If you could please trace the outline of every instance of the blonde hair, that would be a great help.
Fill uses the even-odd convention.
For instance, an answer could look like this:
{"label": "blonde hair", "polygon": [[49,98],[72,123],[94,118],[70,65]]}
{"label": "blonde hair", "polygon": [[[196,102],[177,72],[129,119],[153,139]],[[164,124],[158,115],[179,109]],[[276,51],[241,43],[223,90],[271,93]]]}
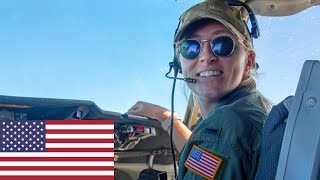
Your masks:
{"label": "blonde hair", "polygon": [[[248,89],[254,89],[259,95],[262,99],[262,101],[264,105],[268,111],[271,111],[272,105],[271,101],[262,95],[262,93],[260,93],[260,91],[256,90],[256,82],[255,79],[256,77],[257,79],[258,75],[257,71],[258,67],[257,63],[254,63],[253,67],[250,69],[248,73],[244,73],[243,77],[240,84],[244,85],[249,88]],[[243,43],[244,43],[245,47],[250,51],[254,51],[253,49],[253,45],[251,41],[252,40],[245,39]]]}

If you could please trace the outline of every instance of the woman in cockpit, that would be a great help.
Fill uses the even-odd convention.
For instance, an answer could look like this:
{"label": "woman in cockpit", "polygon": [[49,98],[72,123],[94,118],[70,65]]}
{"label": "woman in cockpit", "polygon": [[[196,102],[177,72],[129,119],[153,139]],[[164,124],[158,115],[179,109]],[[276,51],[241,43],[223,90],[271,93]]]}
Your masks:
{"label": "woman in cockpit", "polygon": [[[201,111],[201,117],[190,131],[180,120],[176,112],[173,128],[173,140],[180,153],[178,179],[245,179],[254,179],[259,158],[263,121],[266,117],[268,112],[268,101],[257,91],[253,75],[256,70],[255,54],[250,33],[247,28],[240,10],[220,0],[214,0],[201,3],[192,7],[181,16],[179,25],[174,38],[176,55],[183,77],[195,80],[195,83],[187,83],[187,85],[195,95]],[[128,114],[143,115],[161,121],[165,130],[169,130],[167,123],[170,119],[171,112],[163,107],[144,102],[138,102],[128,110]]]}

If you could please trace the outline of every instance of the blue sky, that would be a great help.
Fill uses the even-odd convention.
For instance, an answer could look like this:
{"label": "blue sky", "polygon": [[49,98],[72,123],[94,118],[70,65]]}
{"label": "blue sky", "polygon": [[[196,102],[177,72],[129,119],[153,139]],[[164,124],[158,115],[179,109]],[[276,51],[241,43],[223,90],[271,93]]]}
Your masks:
{"label": "blue sky", "polygon": [[[83,0],[74,1],[68,0],[43,1],[39,0],[0,0],[0,73],[1,95],[91,100],[105,110],[123,113],[139,100],[147,101],[170,108],[170,97],[172,82],[164,76],[168,69],[168,63],[172,60],[173,54],[172,43],[173,36],[180,14],[185,10],[200,1],[190,0],[135,0],[109,1],[97,0],[93,1]],[[319,35],[320,23],[320,7],[314,7],[295,15],[286,17],[258,17],[262,37],[254,41],[257,56],[257,60],[260,65],[259,74],[257,80],[259,90],[275,104],[288,95],[294,94],[303,63],[307,59],[320,59]],[[184,83],[178,82],[176,89],[176,100],[175,104],[177,111],[183,114],[187,100],[184,94]]]}

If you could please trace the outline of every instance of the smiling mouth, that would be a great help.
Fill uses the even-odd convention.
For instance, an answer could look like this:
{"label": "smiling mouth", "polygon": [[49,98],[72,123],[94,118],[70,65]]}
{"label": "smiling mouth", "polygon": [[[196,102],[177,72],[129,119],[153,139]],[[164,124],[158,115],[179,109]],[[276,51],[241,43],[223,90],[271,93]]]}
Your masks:
{"label": "smiling mouth", "polygon": [[201,72],[196,75],[202,77],[207,77],[218,76],[224,73],[221,71],[203,71],[205,72]]}

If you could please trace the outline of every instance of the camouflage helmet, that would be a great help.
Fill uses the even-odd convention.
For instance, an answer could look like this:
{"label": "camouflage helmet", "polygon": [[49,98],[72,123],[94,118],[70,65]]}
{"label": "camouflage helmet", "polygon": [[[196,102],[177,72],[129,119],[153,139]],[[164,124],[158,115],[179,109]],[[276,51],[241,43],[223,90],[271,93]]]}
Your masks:
{"label": "camouflage helmet", "polygon": [[185,30],[193,23],[199,20],[204,19],[212,19],[217,21],[221,23],[227,27],[238,39],[240,41],[248,40],[251,46],[251,41],[250,34],[248,30],[241,11],[237,8],[229,5],[223,0],[208,0],[198,4],[192,7],[186,11],[181,15],[179,24],[174,37],[174,43],[178,42]]}

